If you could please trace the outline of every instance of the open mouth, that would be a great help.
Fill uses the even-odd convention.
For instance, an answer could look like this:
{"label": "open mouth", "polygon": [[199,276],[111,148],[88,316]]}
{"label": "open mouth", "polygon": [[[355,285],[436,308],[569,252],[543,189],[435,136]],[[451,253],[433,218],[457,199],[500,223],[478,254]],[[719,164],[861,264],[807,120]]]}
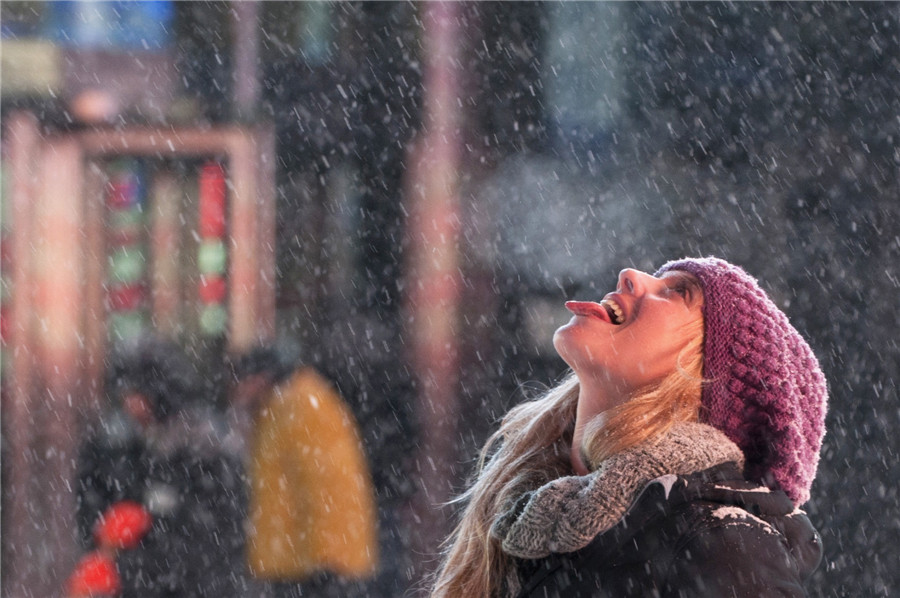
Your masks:
{"label": "open mouth", "polygon": [[612,299],[602,299],[600,304],[606,311],[609,315],[611,322],[616,325],[620,325],[624,323],[625,320],[624,313],[620,305]]}
{"label": "open mouth", "polygon": [[591,301],[570,301],[566,302],[566,308],[575,315],[583,316],[596,317],[604,321],[617,326],[625,323],[626,319],[625,311],[618,302],[608,297],[600,301],[599,303]]}

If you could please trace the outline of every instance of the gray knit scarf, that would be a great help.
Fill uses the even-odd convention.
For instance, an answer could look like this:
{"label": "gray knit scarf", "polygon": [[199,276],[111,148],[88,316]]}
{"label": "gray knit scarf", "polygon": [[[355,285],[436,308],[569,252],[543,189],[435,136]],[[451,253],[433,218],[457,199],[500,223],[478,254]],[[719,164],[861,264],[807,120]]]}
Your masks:
{"label": "gray knit scarf", "polygon": [[567,476],[552,481],[533,491],[526,493],[495,521],[490,533],[502,542],[502,550],[510,556],[528,559],[542,558],[552,553],[569,553],[585,547],[599,534],[611,528],[620,520],[642,489],[652,480],[668,474],[683,475],[703,470],[725,462],[735,462],[743,468],[743,455],[739,448],[717,429],[698,423],[678,423],[660,439],[639,445],[607,459],[593,472],[585,476]]}

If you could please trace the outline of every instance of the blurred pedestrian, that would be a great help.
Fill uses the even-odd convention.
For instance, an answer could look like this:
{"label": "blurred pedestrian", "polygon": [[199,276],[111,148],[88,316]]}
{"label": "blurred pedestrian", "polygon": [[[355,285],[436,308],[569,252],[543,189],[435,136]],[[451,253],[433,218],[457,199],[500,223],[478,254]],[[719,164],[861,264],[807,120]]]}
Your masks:
{"label": "blurred pedestrian", "polygon": [[88,427],[88,438],[81,448],[78,463],[77,520],[80,540],[86,546],[92,542],[95,523],[109,506],[121,500],[132,500],[140,503],[169,502],[176,492],[159,483],[150,472],[159,468],[159,456],[152,448],[162,434],[163,429],[173,416],[197,397],[200,391],[199,381],[179,347],[168,341],[153,337],[144,337],[115,347],[111,351],[106,373],[106,405],[98,420]]}
{"label": "blurred pedestrian", "polygon": [[[82,546],[114,561],[119,594],[123,598],[177,596],[240,596],[241,583],[232,566],[241,558],[242,544],[239,540],[240,515],[244,510],[244,484],[239,475],[239,466],[221,450],[220,427],[204,399],[207,393],[192,363],[178,345],[168,340],[148,336],[113,347],[107,371],[108,408],[102,413],[79,452],[77,486],[77,523]],[[110,527],[110,516],[132,505],[131,513],[146,512],[148,524],[136,538],[132,531],[129,541],[121,542],[122,528]],[[109,565],[101,559],[91,561],[94,571],[106,574]],[[129,519],[114,519],[134,526],[136,514]]]}
{"label": "blurred pedestrian", "polygon": [[654,275],[627,269],[620,272],[617,289],[598,302],[574,300],[566,305],[575,317],[555,332],[554,347],[573,372],[541,399],[513,407],[485,447],[476,480],[462,498],[467,503],[433,588],[433,597],[589,597],[660,596],[723,597],[805,596],[803,583],[821,561],[822,547],[819,535],[799,507],[809,499],[823,437],[827,395],[826,383],[813,352],[784,315],[745,271],[720,259],[706,258],[668,262]]}
{"label": "blurred pedestrian", "polygon": [[376,509],[369,468],[354,416],[328,381],[310,367],[298,367],[287,358],[286,352],[270,345],[255,348],[234,361],[233,408],[252,424],[248,429],[250,502],[247,530],[247,559],[250,570],[257,579],[265,580],[275,597],[314,596],[349,596],[361,591],[361,584],[374,574],[378,560]]}

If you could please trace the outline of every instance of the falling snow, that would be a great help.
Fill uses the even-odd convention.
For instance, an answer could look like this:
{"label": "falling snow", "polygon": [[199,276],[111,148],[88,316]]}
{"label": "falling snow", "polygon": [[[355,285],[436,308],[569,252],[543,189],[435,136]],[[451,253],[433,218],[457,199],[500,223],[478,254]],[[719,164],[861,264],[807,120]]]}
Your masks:
{"label": "falling snow", "polygon": [[[157,14],[140,16],[129,3],[3,2],[3,440],[4,482],[3,595],[54,596],[91,539],[75,522],[77,451],[96,432],[106,445],[131,442],[135,433],[100,391],[66,369],[44,367],[36,356],[33,385],[64,378],[67,390],[22,397],[6,361],[27,353],[22,334],[53,338],[52,324],[70,298],[27,296],[51,316],[7,329],[7,307],[18,305],[16,279],[26,267],[51,268],[56,237],[31,234],[17,225],[14,201],[20,174],[9,165],[7,125],[21,109],[36,116],[44,142],[95,129],[124,133],[132,126],[215,128],[262,123],[274,132],[273,181],[273,268],[259,276],[275,307],[274,336],[295,362],[314,366],[336,386],[357,421],[377,495],[380,565],[372,579],[326,591],[345,596],[415,596],[434,564],[455,512],[444,504],[462,489],[482,443],[508,408],[565,373],[550,341],[568,298],[595,299],[611,290],[624,266],[652,270],[670,257],[713,254],[740,264],[755,276],[810,342],[829,380],[830,404],[818,476],[805,510],[821,534],[826,557],[807,587],[814,596],[893,596],[899,591],[900,480],[900,349],[900,92],[900,11],[894,3],[461,3],[450,6],[450,23],[434,29],[441,3],[156,2]],[[177,335],[201,384],[189,409],[158,439],[166,465],[151,494],[153,512],[169,512],[187,495],[196,503],[180,522],[193,536],[167,535],[179,564],[163,572],[137,560],[124,566],[167,581],[150,583],[157,596],[170,584],[195,583],[196,595],[252,595],[240,564],[210,583],[192,574],[227,562],[243,535],[246,445],[226,409],[223,337],[203,336],[200,325],[226,331],[226,301],[204,319],[182,314]],[[118,267],[123,275],[168,263],[196,288],[207,263],[225,270],[227,243],[203,258],[128,253],[91,260],[97,246],[70,241],[82,250],[84,270]],[[41,78],[40,64],[7,57],[36,39],[59,48],[64,83]],[[173,160],[171,141],[141,163],[186,178],[201,159]],[[72,372],[103,369],[103,353],[79,330]],[[201,245],[194,212],[179,213],[186,243]],[[42,230],[81,211],[39,214]],[[80,3],[86,11],[77,22],[66,20]],[[194,549],[198,537],[219,552]]]}

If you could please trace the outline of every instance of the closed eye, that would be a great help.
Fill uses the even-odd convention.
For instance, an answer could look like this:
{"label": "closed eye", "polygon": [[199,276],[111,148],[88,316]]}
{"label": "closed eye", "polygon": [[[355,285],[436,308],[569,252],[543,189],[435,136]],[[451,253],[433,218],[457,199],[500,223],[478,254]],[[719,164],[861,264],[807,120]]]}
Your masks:
{"label": "closed eye", "polygon": [[688,305],[693,305],[697,300],[702,298],[702,292],[699,283],[695,277],[687,273],[678,272],[677,275],[671,277],[673,280],[670,289],[682,297]]}

